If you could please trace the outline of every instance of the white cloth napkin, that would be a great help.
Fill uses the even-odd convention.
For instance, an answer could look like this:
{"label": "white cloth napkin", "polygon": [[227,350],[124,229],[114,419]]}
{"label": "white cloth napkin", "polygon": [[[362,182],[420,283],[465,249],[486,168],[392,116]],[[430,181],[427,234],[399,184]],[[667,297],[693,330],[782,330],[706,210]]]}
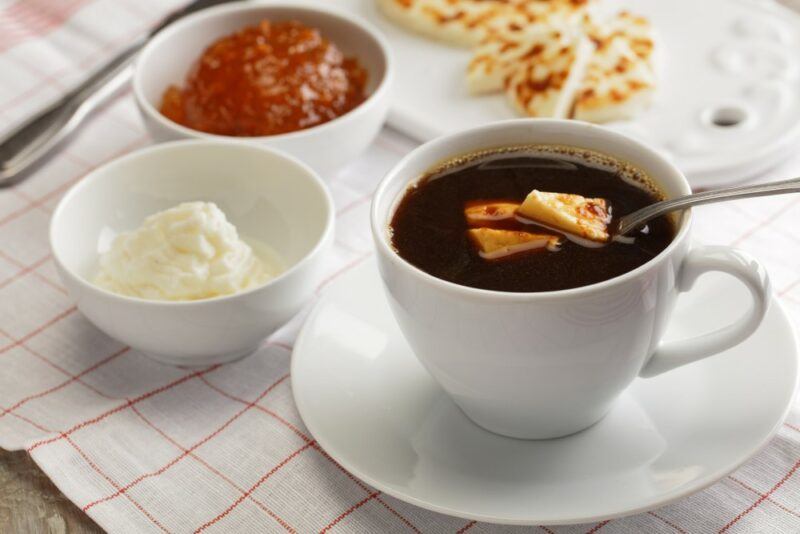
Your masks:
{"label": "white cloth napkin", "polygon": [[[160,365],[106,337],[78,313],[57,278],[48,248],[47,225],[52,209],[66,189],[96,165],[150,143],[138,117],[129,91],[102,110],[61,152],[30,179],[13,188],[0,190],[0,446],[9,450],[25,449],[63,492],[101,526],[111,532],[275,531],[306,532],[506,532],[525,530],[478,523],[432,513],[381,494],[344,471],[323,452],[305,428],[293,404],[288,376],[291,347],[301,318],[295,319],[256,354],[237,363],[196,371]],[[61,94],[182,0],[0,0],[0,123],[5,131]],[[769,445],[742,468],[706,490],[661,509],[631,517],[596,524],[538,528],[546,532],[695,532],[800,532],[800,420],[795,412]],[[704,207],[696,216],[697,235],[704,242],[735,245],[752,252],[767,264],[783,304],[791,311],[795,325],[800,319],[800,197],[785,196]],[[329,182],[338,208],[336,246],[329,259],[328,283],[372,254],[367,217],[369,196],[379,179],[415,142],[386,129],[365,155]],[[800,156],[762,178],[774,179],[800,175]]]}

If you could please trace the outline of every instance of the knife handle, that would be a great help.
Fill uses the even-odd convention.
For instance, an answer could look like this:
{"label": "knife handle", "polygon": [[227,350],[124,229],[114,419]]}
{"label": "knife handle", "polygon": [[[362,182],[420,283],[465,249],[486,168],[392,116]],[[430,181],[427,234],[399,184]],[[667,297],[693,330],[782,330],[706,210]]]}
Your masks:
{"label": "knife handle", "polygon": [[21,179],[27,170],[53,149],[78,127],[89,114],[114,94],[130,79],[132,71],[131,64],[134,57],[147,40],[140,39],[122,52],[62,98],[8,134],[0,143],[0,187],[9,186]]}
{"label": "knife handle", "polygon": [[30,169],[61,142],[81,124],[87,116],[130,80],[132,73],[131,65],[135,56],[154,35],[170,24],[192,13],[234,0],[196,0],[182,8],[169,14],[147,35],[137,40],[68,94],[14,130],[0,141],[0,188],[12,185],[26,176],[26,171]]}

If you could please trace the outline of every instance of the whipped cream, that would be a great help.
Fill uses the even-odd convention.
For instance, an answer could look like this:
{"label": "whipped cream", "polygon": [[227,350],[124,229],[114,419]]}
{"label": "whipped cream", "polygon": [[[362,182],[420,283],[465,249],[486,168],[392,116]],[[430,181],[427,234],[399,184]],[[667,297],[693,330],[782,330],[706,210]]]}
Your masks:
{"label": "whipped cream", "polygon": [[[226,218],[225,214],[212,202],[188,202],[147,217],[139,229],[118,235],[107,252],[100,256],[100,269],[95,281],[98,286],[119,294],[147,299],[176,301],[205,299],[238,293],[261,285],[276,276],[282,269],[274,254],[257,256],[252,247],[239,237],[237,230]],[[266,245],[258,244],[259,251],[268,250]]]}

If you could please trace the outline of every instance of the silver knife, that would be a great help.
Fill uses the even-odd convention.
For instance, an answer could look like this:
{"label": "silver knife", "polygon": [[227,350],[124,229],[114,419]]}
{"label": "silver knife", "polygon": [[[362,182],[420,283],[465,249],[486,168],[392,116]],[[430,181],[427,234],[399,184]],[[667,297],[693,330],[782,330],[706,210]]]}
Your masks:
{"label": "silver knife", "polygon": [[211,6],[230,2],[235,0],[196,0],[185,7],[170,14],[155,27],[152,31],[138,39],[69,93],[47,108],[9,133],[0,143],[0,188],[11,185],[30,175],[26,171],[30,170],[78,127],[89,114],[127,83],[131,77],[133,60],[142,47],[159,31],[173,22],[187,15]]}

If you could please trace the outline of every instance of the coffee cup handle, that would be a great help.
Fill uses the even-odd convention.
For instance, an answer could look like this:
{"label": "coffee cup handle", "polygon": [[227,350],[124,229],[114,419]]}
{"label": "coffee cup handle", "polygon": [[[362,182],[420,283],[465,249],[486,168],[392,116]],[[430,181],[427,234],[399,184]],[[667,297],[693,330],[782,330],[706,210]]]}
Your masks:
{"label": "coffee cup handle", "polygon": [[688,339],[663,343],[658,347],[640,372],[640,376],[646,378],[653,377],[678,367],[697,361],[735,346],[750,336],[758,327],[766,314],[771,297],[771,285],[765,269],[758,261],[742,251],[722,246],[696,247],[688,253],[682,264],[675,286],[679,292],[687,292],[692,288],[698,277],[707,272],[717,271],[729,274],[737,278],[749,289],[752,299],[752,305],[737,321],[718,330]]}

